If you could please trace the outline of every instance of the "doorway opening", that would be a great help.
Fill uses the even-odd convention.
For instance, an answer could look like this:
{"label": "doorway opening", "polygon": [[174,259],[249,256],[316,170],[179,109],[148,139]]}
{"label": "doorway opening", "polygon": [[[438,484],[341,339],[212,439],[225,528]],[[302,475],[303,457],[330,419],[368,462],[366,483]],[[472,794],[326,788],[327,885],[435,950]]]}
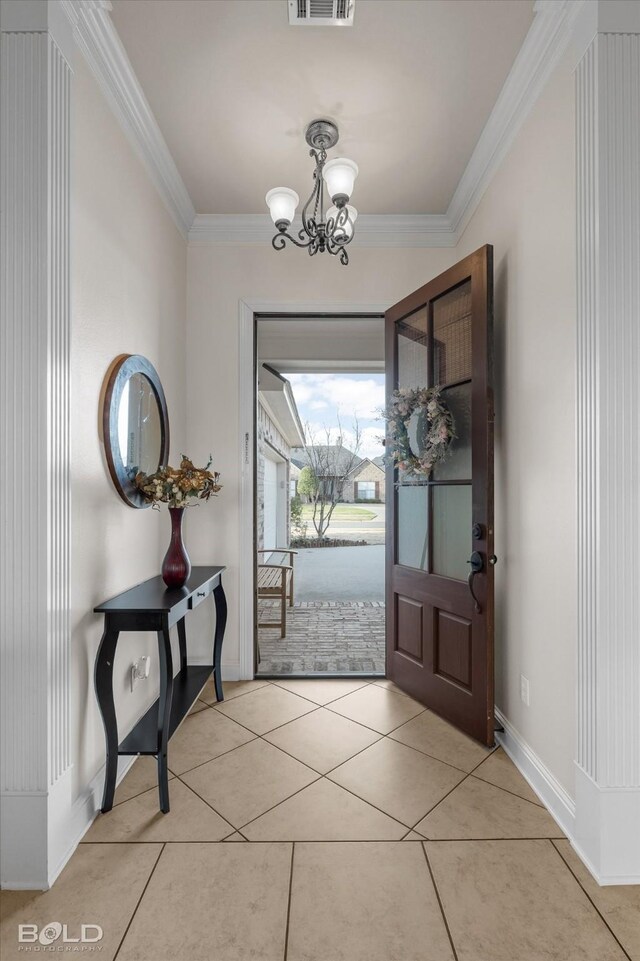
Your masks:
{"label": "doorway opening", "polygon": [[384,324],[383,316],[307,316],[293,315],[255,315],[256,394],[255,399],[255,462],[254,536],[256,549],[255,616],[256,675],[285,677],[385,676],[385,598],[386,484],[381,410],[385,405]]}

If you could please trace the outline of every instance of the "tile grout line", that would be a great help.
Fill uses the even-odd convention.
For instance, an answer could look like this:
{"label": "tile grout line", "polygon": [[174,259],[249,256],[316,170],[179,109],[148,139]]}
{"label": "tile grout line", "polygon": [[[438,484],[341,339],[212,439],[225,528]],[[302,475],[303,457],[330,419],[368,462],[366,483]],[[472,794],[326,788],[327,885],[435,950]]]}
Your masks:
{"label": "tile grout line", "polygon": [[[80,842],[85,846],[120,845],[135,844],[139,845],[154,844],[172,845],[177,844],[220,844],[226,841],[233,833],[241,834],[245,841],[252,844],[292,844],[293,840],[260,840],[252,841],[244,836],[241,828],[234,831],[219,840],[143,840],[139,839],[127,840],[113,840]],[[503,841],[512,843],[526,841],[567,841],[567,837],[559,837],[551,838],[538,836],[534,837],[487,837],[477,838],[451,837],[435,839],[421,835],[416,839],[415,843],[427,841],[431,844],[462,843],[488,843],[496,841]],[[387,843],[394,844],[399,843],[406,838],[406,834],[398,839],[382,838],[347,838],[337,839],[297,838],[295,843],[316,844],[330,843],[335,844]],[[414,829],[410,829],[407,833],[411,833]]]}
{"label": "tile grout line", "polygon": [[297,757],[287,751],[279,745],[274,744],[266,739],[266,737],[261,738],[266,743],[280,751],[287,756],[308,768],[320,777],[327,777],[329,773],[335,770],[343,764],[354,758],[377,742],[373,742],[360,750],[350,757],[341,762],[333,768],[326,772],[322,772],[313,767],[307,762],[302,761]]}
{"label": "tile grout line", "polygon": [[426,711],[426,708],[422,711],[398,725],[388,732],[382,732],[365,723],[358,721],[348,716],[340,713],[339,711],[333,710],[330,703],[326,709],[339,716],[354,723],[356,723],[365,728],[383,736],[387,737],[406,724]]}
{"label": "tile grout line", "polygon": [[549,813],[545,806],[542,804],[523,797],[511,790],[480,777],[479,775],[473,774],[469,774],[477,780],[489,785],[511,795],[512,796],[531,804],[539,809]]}
{"label": "tile grout line", "polygon": [[424,856],[440,909],[451,947],[455,961],[458,961],[458,956],[448,921],[436,881],[434,873],[430,864],[425,842],[421,842]]}
{"label": "tile grout line", "polygon": [[[297,790],[292,794],[273,805],[261,814],[257,816],[250,821],[241,826],[245,828],[284,803],[299,794],[307,788],[311,787],[316,784],[321,780],[325,780],[334,786],[344,791],[362,803],[372,808],[391,820],[410,831],[413,829],[397,818],[356,794],[351,790],[333,781],[324,775],[319,775],[315,780]],[[349,839],[354,841],[359,839]],[[395,839],[388,839],[387,840],[392,841]],[[372,840],[381,840],[379,839],[369,839]]]}
{"label": "tile grout line", "polygon": [[[424,755],[440,761],[445,764],[458,770],[466,774],[471,773],[455,765],[448,762],[442,760],[434,755],[430,754],[422,749],[392,737],[392,735],[398,731],[404,726],[412,721],[422,715],[419,714],[398,726],[391,731],[387,734],[385,736],[389,737],[397,742],[413,749]],[[479,767],[486,761],[499,749],[499,745],[496,744],[495,748],[488,749],[489,753],[479,762],[472,769],[473,772]],[[435,715],[429,708],[425,708],[421,714],[426,713],[434,714],[435,717],[439,718],[439,715]],[[480,742],[477,742],[478,745],[484,747]],[[468,735],[463,735],[466,737]]]}
{"label": "tile grout line", "polygon": [[166,843],[162,843],[161,849],[156,859],[131,916],[121,939],[113,956],[113,961],[116,961],[118,955],[120,951],[136,915],[138,909],[147,890],[160,859],[165,849]]}
{"label": "tile grout line", "polygon": [[[266,679],[265,678],[264,684],[262,684],[260,688],[255,688],[236,695],[232,699],[231,697],[226,701],[217,701],[213,704],[206,701],[202,703],[206,703],[208,707],[215,709],[216,705],[222,703],[228,703],[228,701],[234,700],[247,694],[254,693],[255,691],[267,686],[272,682]],[[243,681],[242,683],[252,683],[261,679],[255,677],[249,681]],[[231,681],[225,683],[241,683]],[[203,700],[199,695],[198,696],[198,700]],[[223,695],[224,693],[224,682],[223,683]]]}
{"label": "tile grout line", "polygon": [[260,734],[253,731],[244,724],[218,710],[217,713],[227,719],[232,721],[251,733],[256,737],[264,737],[265,734],[269,734],[301,718],[309,715],[321,709],[322,705],[318,705],[313,702],[307,702],[313,705],[312,709],[288,720],[279,725]]}
{"label": "tile grout line", "polygon": [[[376,683],[368,679],[361,682],[360,687],[356,687],[354,691],[351,691],[346,694],[341,694],[336,698],[318,706],[323,707],[327,704],[341,699],[367,686]],[[295,693],[294,691],[290,691],[283,683],[280,683],[276,680],[272,679],[268,682],[280,689],[285,690],[289,693]],[[325,678],[320,678],[310,677],[308,683],[312,683],[316,682],[323,683]],[[327,678],[326,681],[341,680],[341,678],[337,678]],[[301,680],[303,684],[308,682],[304,679],[294,678],[290,680]],[[351,678],[346,678],[343,680],[351,680]],[[297,695],[303,697],[305,695]],[[357,683],[354,678],[354,683]]]}
{"label": "tile grout line", "polygon": [[[438,801],[411,827],[411,830],[419,834],[422,832],[417,832],[417,825],[421,823],[426,818],[448,797],[467,780],[470,774],[467,774],[455,785]],[[430,840],[430,839],[425,837],[425,839]]]}
{"label": "tile grout line", "polygon": [[[229,833],[235,833],[238,829],[226,818],[209,803],[206,799],[202,797],[189,785],[178,776],[175,778],[181,782],[192,794],[204,803],[223,821],[235,830]],[[177,842],[180,843],[201,843],[199,842]],[[229,834],[224,836],[230,836]],[[220,843],[219,841],[214,843]]]}
{"label": "tile grout line", "polygon": [[[427,817],[448,797],[463,784],[486,759],[484,757],[471,771],[467,772],[463,778],[449,791],[431,808],[427,812],[410,830],[416,830],[417,824],[418,824]],[[432,839],[426,838],[428,840]]]}
{"label": "tile grout line", "polygon": [[287,961],[288,954],[290,925],[291,907],[293,881],[294,861],[296,845],[296,841],[292,841],[292,848],[290,866],[290,872],[288,896],[286,922],[285,931],[284,952],[283,961]]}
{"label": "tile grout line", "polygon": [[[623,944],[622,944],[606,919],[599,909],[597,905],[579,879],[554,842],[555,839],[548,839],[552,847],[560,859],[562,863],[567,869],[574,879],[620,948],[628,961],[632,961],[631,957],[626,950]],[[565,838],[561,840],[569,840]]]}
{"label": "tile grout line", "polygon": [[[290,795],[282,799],[260,814],[244,823],[242,825],[238,830],[243,830],[264,816],[302,792],[303,791],[324,778],[320,775],[314,779],[314,780],[298,789]],[[293,840],[289,839],[288,843],[294,843]],[[281,843],[279,842],[268,842],[271,843]]]}
{"label": "tile grout line", "polygon": [[[174,778],[181,778],[185,775],[189,774],[209,763],[225,756],[251,743],[256,740],[260,739],[260,736],[254,734],[253,737],[229,749],[211,757],[193,766],[193,767],[179,773],[172,771]],[[244,728],[242,729],[247,731],[250,729]]]}

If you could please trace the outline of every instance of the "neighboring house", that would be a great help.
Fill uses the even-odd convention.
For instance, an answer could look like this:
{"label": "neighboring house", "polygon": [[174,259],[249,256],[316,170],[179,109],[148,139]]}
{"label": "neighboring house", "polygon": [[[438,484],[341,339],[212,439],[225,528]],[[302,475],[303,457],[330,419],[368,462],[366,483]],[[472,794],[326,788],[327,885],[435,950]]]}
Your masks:
{"label": "neighboring house", "polygon": [[304,435],[290,383],[271,367],[263,364],[259,370],[257,430],[257,487],[256,491],[257,511],[257,537],[258,549],[288,546],[290,538],[290,493],[292,480],[297,483],[298,468],[292,475],[291,460],[291,450],[304,442]]}
{"label": "neighboring house", "polygon": [[[294,449],[291,453],[291,461],[300,469],[319,461],[327,465],[327,471],[321,479],[324,489],[334,489],[348,471],[339,500],[349,504],[357,500],[385,501],[385,471],[383,466],[368,458],[360,458],[347,448],[340,445],[316,445],[315,449],[320,452],[320,457],[313,457],[307,448]],[[350,464],[354,465],[348,470]]]}
{"label": "neighboring house", "polygon": [[385,470],[373,460],[364,458],[352,474],[352,482],[351,487],[354,501],[361,500],[380,501],[385,502]]}

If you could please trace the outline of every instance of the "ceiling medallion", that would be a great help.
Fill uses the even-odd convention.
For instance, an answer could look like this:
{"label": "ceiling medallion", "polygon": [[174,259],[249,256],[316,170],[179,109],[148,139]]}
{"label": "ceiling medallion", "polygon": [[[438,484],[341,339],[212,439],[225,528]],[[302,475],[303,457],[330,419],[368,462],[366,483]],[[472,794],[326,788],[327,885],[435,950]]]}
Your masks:
{"label": "ceiling medallion", "polygon": [[[355,162],[344,158],[333,159],[327,162],[327,150],[335,146],[339,138],[338,128],[331,120],[322,119],[313,121],[306,130],[306,141],[311,146],[310,154],[315,160],[316,166],[313,174],[314,184],[311,194],[302,210],[302,229],[297,232],[298,240],[288,232],[300,198],[295,191],[286,187],[277,187],[270,190],[265,198],[273,221],[278,231],[271,241],[275,250],[284,250],[287,240],[298,247],[306,248],[310,256],[327,251],[338,258],[344,266],[350,261],[346,247],[353,239],[357,210],[348,204],[359,169]],[[325,188],[333,203],[325,213]]]}

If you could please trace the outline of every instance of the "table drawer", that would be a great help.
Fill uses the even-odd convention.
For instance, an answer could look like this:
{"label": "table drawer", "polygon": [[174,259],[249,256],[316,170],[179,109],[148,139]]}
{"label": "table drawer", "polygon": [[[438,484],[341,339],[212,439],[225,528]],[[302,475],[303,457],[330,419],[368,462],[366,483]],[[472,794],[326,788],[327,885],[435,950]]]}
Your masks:
{"label": "table drawer", "polygon": [[212,584],[205,584],[189,597],[188,602],[189,609],[194,609],[208,597],[212,594]]}

